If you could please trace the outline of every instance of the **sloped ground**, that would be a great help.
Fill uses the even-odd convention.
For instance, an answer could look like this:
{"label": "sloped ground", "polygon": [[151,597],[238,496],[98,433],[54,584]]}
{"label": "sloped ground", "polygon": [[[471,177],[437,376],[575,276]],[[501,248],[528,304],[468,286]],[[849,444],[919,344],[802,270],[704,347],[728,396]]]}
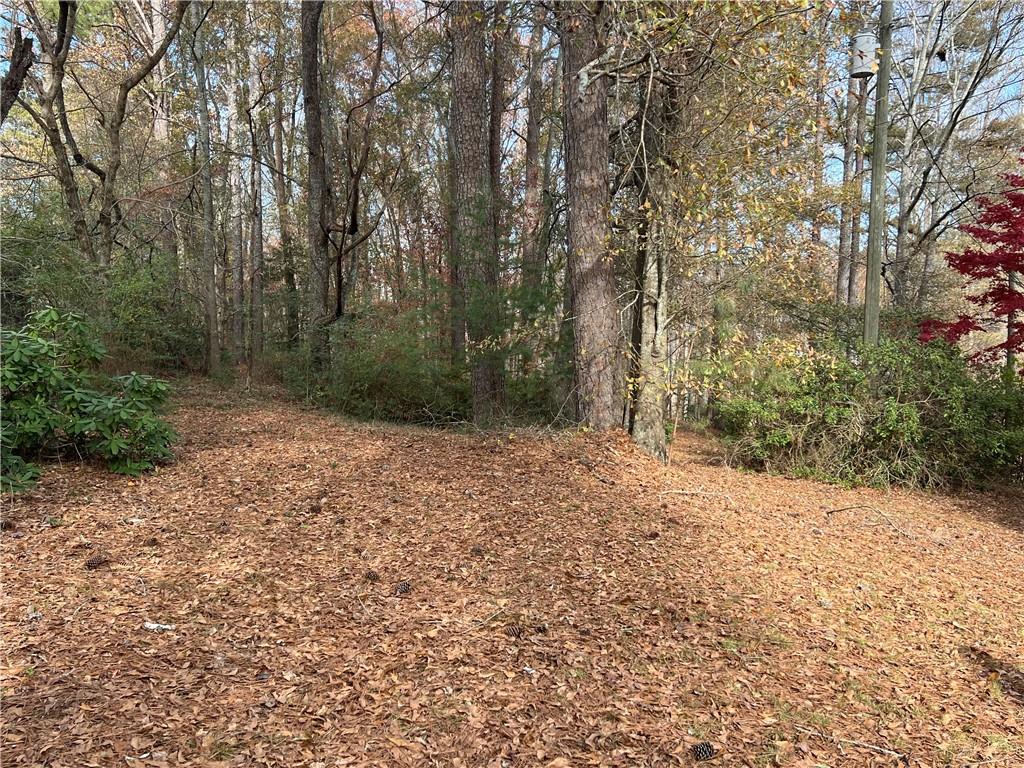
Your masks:
{"label": "sloped ground", "polygon": [[[637,454],[622,437],[499,435],[474,436],[348,423],[291,405],[196,388],[184,393],[173,419],[183,438],[177,463],[138,481],[75,465],[48,470],[38,491],[5,503],[3,621],[3,764],[12,765],[492,766],[689,765],[691,744],[710,740],[720,766],[1024,765],[1024,501],[1020,496],[888,494],[743,473],[719,466],[708,442],[685,437],[668,470]],[[171,632],[145,629],[146,621],[175,625]]]}

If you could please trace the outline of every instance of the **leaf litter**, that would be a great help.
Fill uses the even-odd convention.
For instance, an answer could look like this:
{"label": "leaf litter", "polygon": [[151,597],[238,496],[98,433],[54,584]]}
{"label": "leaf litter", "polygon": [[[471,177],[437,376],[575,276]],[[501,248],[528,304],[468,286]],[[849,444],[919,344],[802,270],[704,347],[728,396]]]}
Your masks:
{"label": "leaf litter", "polygon": [[253,765],[258,766],[666,766],[695,764],[742,766],[1024,765],[1024,501],[1013,493],[942,495],[841,488],[726,469],[708,439],[681,434],[668,469],[638,453],[622,435],[463,434],[349,422],[272,399],[245,399],[195,383],[184,386],[172,421],[183,438],[176,463],[135,481],[82,464],[48,468],[37,490],[6,501],[0,545],[4,562],[2,716],[4,765],[89,766]]}

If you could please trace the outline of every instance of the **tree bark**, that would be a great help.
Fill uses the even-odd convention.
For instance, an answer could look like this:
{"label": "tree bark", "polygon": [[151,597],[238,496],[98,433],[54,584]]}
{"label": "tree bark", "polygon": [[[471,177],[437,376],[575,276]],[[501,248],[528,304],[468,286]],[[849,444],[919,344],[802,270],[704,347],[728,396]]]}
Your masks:
{"label": "tree bark", "polygon": [[241,362],[245,355],[245,249],[243,231],[243,192],[241,158],[243,148],[240,123],[241,105],[244,101],[241,72],[238,62],[242,54],[235,18],[227,21],[229,32],[229,46],[233,43],[235,48],[228,59],[227,106],[226,116],[229,211],[228,227],[230,248],[231,302],[231,356],[235,363]]}
{"label": "tree bark", "polygon": [[542,173],[540,153],[540,126],[543,109],[543,39],[546,10],[542,3],[536,3],[534,11],[533,26],[530,42],[530,67],[528,77],[527,118],[525,142],[525,191],[522,230],[523,234],[523,282],[527,292],[525,299],[527,307],[524,317],[525,324],[532,322],[534,313],[530,311],[537,303],[544,267],[541,245],[541,229],[543,222],[543,202]]}
{"label": "tree bark", "polygon": [[666,175],[665,147],[674,126],[678,112],[675,87],[669,84],[655,83],[647,95],[647,80],[642,85],[641,131],[647,158],[639,163],[637,171],[639,224],[637,238],[632,360],[634,371],[629,429],[635,443],[654,457],[664,461],[667,456],[665,409],[669,386],[667,370],[667,287],[669,247],[667,240],[668,203],[671,199],[672,179]]}
{"label": "tree bark", "polygon": [[609,221],[609,196],[608,175],[609,133],[606,78],[594,72],[595,64],[606,50],[607,19],[610,9],[605,3],[566,3],[560,6],[560,29],[565,67],[564,88],[565,154],[568,207],[568,260],[571,283],[575,377],[578,419],[595,430],[612,428],[620,423],[616,379],[616,364],[618,357],[618,323],[613,265],[608,249]]}
{"label": "tree bark", "polygon": [[451,127],[453,154],[454,250],[465,290],[467,332],[470,344],[473,414],[474,424],[485,425],[492,423],[502,408],[503,363],[500,348],[500,310],[497,287],[494,199],[491,175],[490,129],[488,111],[484,8],[482,1],[454,4],[450,18],[453,47],[452,70],[453,85]]}
{"label": "tree bark", "polygon": [[455,199],[455,158],[454,135],[452,129],[452,110],[450,106],[446,125],[447,176],[446,203],[447,208],[446,241],[448,257],[449,320],[451,360],[454,366],[460,366],[466,362],[466,331],[465,296],[459,250],[456,246],[455,231],[456,206]]}
{"label": "tree bark", "polygon": [[[263,221],[262,150],[260,143],[263,124],[259,112],[263,96],[257,57],[257,46],[249,46],[249,102],[247,113],[250,136],[250,182],[252,213],[252,222],[250,248],[250,311],[249,315],[250,341],[248,358],[251,370],[262,355],[264,330],[263,303],[264,246]],[[247,5],[247,18],[251,28],[256,29],[254,5]]]}
{"label": "tree bark", "polygon": [[199,3],[192,5],[193,37],[193,66],[198,96],[199,130],[198,140],[201,169],[203,235],[202,242],[202,252],[203,298],[204,302],[207,357],[207,373],[216,373],[220,366],[220,342],[218,334],[217,293],[215,268],[216,254],[212,181],[212,158],[205,63],[205,41],[200,28],[204,17]]}
{"label": "tree bark", "polygon": [[0,126],[6,119],[10,110],[16,102],[20,93],[24,81],[35,58],[33,50],[33,38],[27,36],[22,38],[21,28],[15,27],[9,67],[0,84]]}
{"label": "tree bark", "polygon": [[866,78],[861,78],[860,81],[856,115],[854,167],[854,195],[851,207],[850,236],[849,275],[846,297],[846,301],[850,306],[861,303],[863,291],[861,240],[863,205],[863,177],[865,161],[864,139],[867,115],[868,85]]}
{"label": "tree bark", "polygon": [[319,51],[320,22],[324,5],[323,0],[315,0],[301,4],[301,62],[304,113],[308,151],[308,219],[307,223],[308,273],[307,287],[308,337],[313,366],[322,370],[328,362],[329,280],[329,270],[327,204],[327,177],[324,150],[322,109],[320,92]]}
{"label": "tree bark", "polygon": [[839,239],[836,282],[835,287],[835,301],[839,304],[847,304],[849,300],[849,291],[851,260],[850,246],[853,220],[854,202],[850,199],[855,171],[855,157],[857,149],[857,117],[859,110],[857,99],[857,79],[850,77],[848,81],[843,148],[843,198],[840,209]]}
{"label": "tree bark", "polygon": [[280,39],[277,48],[278,59],[275,74],[274,101],[274,118],[272,140],[268,139],[273,146],[267,148],[272,156],[274,189],[278,215],[281,244],[282,267],[285,284],[286,343],[293,347],[299,340],[299,298],[296,277],[295,259],[296,250],[293,219],[290,211],[291,197],[288,165],[285,160],[287,154],[285,149],[283,77],[284,72],[283,39]]}
{"label": "tree bark", "polygon": [[43,132],[53,153],[56,165],[56,175],[69,210],[73,234],[80,252],[91,262],[96,262],[96,254],[78,184],[73,169],[67,147],[61,137],[61,127],[57,117],[57,108],[63,113],[63,83],[77,16],[77,3],[61,2],[58,8],[58,18],[55,34],[51,37],[38,14],[32,13],[31,17],[44,54],[43,63],[49,63],[50,74],[37,99],[37,109],[21,99],[22,104]]}

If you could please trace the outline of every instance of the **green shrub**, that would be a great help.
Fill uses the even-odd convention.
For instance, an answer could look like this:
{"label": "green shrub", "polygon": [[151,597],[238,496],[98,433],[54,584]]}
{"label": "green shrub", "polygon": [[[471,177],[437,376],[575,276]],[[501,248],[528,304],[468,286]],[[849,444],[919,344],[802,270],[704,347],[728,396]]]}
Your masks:
{"label": "green shrub", "polygon": [[48,453],[57,454],[73,450],[83,457],[97,457],[114,472],[135,475],[153,467],[156,462],[171,459],[172,428],[156,415],[168,396],[168,385],[160,380],[134,373],[111,378],[89,372],[104,359],[105,350],[80,316],[45,309],[32,315],[29,323],[19,331],[3,329],[0,347],[0,394],[3,408],[0,423],[0,451],[2,458],[0,482],[5,490],[18,490],[31,485],[38,475],[39,469],[25,459]]}
{"label": "green shrub", "polygon": [[957,350],[943,343],[886,342],[873,349],[858,348],[853,361],[829,349],[803,349],[777,344],[768,345],[729,366],[731,382],[721,390],[716,419],[725,433],[731,459],[756,468],[847,483],[919,486],[1024,480],[1024,386],[1018,381],[1008,385],[993,371],[972,370]]}
{"label": "green shrub", "polygon": [[469,413],[469,392],[462,376],[451,368],[440,346],[424,338],[418,312],[399,313],[368,313],[351,321],[341,329],[334,347],[331,370],[325,386],[325,396],[328,404],[350,415],[358,417],[422,423],[465,421]]}
{"label": "green shrub", "polygon": [[371,310],[331,326],[331,360],[328,369],[319,373],[311,364],[308,349],[271,352],[266,359],[267,368],[275,372],[291,393],[353,417],[428,424],[461,422],[469,418],[469,387],[466,372],[452,367],[438,339],[425,333],[422,310],[398,313]]}

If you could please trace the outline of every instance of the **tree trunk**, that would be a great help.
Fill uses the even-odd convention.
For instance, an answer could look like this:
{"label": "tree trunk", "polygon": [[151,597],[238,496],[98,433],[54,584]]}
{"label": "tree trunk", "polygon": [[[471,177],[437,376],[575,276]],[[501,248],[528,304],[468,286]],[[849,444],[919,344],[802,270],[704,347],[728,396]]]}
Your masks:
{"label": "tree trunk", "polygon": [[244,357],[245,335],[245,293],[244,289],[245,271],[244,267],[245,251],[243,232],[243,193],[241,159],[243,148],[240,120],[241,106],[244,101],[244,96],[241,90],[242,80],[238,60],[242,53],[238,44],[238,36],[233,20],[229,20],[229,40],[236,45],[228,60],[227,107],[226,117],[229,211],[228,229],[230,248],[230,268],[232,292],[231,309],[231,355],[234,362],[238,364]]}
{"label": "tree trunk", "polygon": [[608,177],[609,133],[606,78],[593,72],[593,63],[605,53],[608,6],[602,3],[566,3],[560,7],[560,27],[565,69],[564,88],[565,156],[568,209],[568,258],[572,296],[575,385],[578,397],[578,419],[594,429],[607,429],[619,424],[619,402],[616,391],[616,365],[618,357],[618,323],[613,262],[608,250],[609,222],[609,196]]}
{"label": "tree trunk", "polygon": [[490,85],[490,105],[488,139],[489,172],[491,188],[491,216],[494,233],[492,239],[491,269],[498,275],[500,271],[501,218],[503,205],[501,182],[502,148],[502,136],[501,132],[505,105],[505,88],[506,62],[509,52],[509,37],[511,30],[507,17],[507,0],[497,0],[494,7],[491,38]]}
{"label": "tree trunk", "polygon": [[273,142],[272,150],[274,170],[273,174],[275,197],[277,207],[281,242],[282,267],[285,284],[286,341],[289,346],[294,346],[299,341],[299,298],[296,280],[295,265],[296,248],[290,205],[291,201],[290,186],[285,159],[282,86],[284,62],[282,57],[278,63],[278,68],[275,76]]}
{"label": "tree trunk", "polygon": [[207,373],[216,373],[220,366],[220,341],[218,336],[217,297],[215,267],[216,253],[212,183],[210,125],[205,65],[205,41],[200,29],[203,14],[199,4],[195,3],[191,6],[193,25],[193,63],[198,97],[199,129],[198,143],[201,168],[203,236],[202,254],[203,296],[205,311],[207,350]]}
{"label": "tree trunk", "polygon": [[673,130],[678,114],[675,86],[659,83],[648,91],[645,86],[640,94],[643,102],[641,129],[647,153],[637,170],[639,223],[637,239],[632,361],[634,367],[632,400],[629,427],[634,442],[651,455],[664,461],[667,456],[665,409],[669,385],[667,366],[667,286],[669,245],[667,241],[668,206],[671,200],[672,178],[665,173],[665,146]]}
{"label": "tree trunk", "polygon": [[[262,355],[264,326],[263,309],[263,258],[263,196],[260,136],[262,125],[257,106],[262,95],[257,56],[257,46],[253,45],[249,47],[249,97],[248,120],[250,135],[250,182],[252,209],[252,224],[250,248],[250,342],[249,364],[251,370]],[[255,29],[256,21],[253,6],[248,5],[247,16],[251,28]]]}
{"label": "tree trunk", "polygon": [[859,110],[857,102],[857,82],[862,79],[848,78],[843,149],[843,198],[840,209],[839,238],[836,282],[835,287],[835,301],[839,304],[848,304],[851,262],[851,254],[850,247],[854,204],[850,198],[853,184],[857,137],[857,117]]}
{"label": "tree trunk", "polygon": [[544,267],[541,245],[541,229],[543,221],[542,178],[540,151],[540,126],[543,109],[543,38],[546,9],[541,3],[536,3],[534,11],[533,28],[530,41],[530,68],[528,78],[527,119],[525,142],[525,193],[522,228],[523,246],[522,251],[523,283],[526,290],[524,320],[525,325],[532,322],[542,280]]}
{"label": "tree trunk", "polygon": [[316,369],[323,369],[328,362],[329,272],[327,205],[327,177],[324,151],[322,109],[320,92],[319,51],[320,20],[323,12],[323,0],[315,0],[301,4],[301,62],[304,113],[308,150],[308,220],[307,224],[308,262],[307,300],[309,345],[313,364]]}
{"label": "tree trunk", "polygon": [[465,362],[466,352],[465,346],[466,337],[465,293],[463,284],[459,250],[456,246],[455,231],[456,206],[455,199],[455,154],[454,137],[452,129],[452,111],[450,107],[446,128],[447,170],[447,188],[446,192],[447,214],[447,228],[446,232],[449,274],[449,308],[451,361],[454,366],[460,366]]}
{"label": "tree trunk", "polygon": [[466,294],[466,324],[471,350],[471,374],[474,424],[485,425],[492,423],[502,408],[503,364],[500,348],[500,308],[497,293],[497,276],[494,201],[492,182],[487,90],[484,7],[482,2],[463,2],[455,5],[451,14],[453,47],[452,70],[453,83],[451,128],[454,152],[454,247]]}
{"label": "tree trunk", "polygon": [[63,84],[66,64],[74,34],[78,7],[76,3],[61,3],[55,34],[52,40],[46,29],[37,28],[36,32],[40,40],[44,63],[49,64],[49,76],[42,91],[38,97],[38,109],[28,111],[43,132],[54,155],[57,179],[69,210],[73,234],[81,254],[94,263],[97,257],[91,237],[84,206],[67,148],[62,139],[55,109],[59,99],[62,103]]}
{"label": "tree trunk", "polygon": [[[156,147],[161,156],[157,170],[158,196],[159,241],[166,256],[175,258],[176,263],[177,246],[173,218],[174,195],[171,183],[170,154],[170,96],[166,89],[169,69],[167,59],[162,56],[154,71],[157,83],[154,88],[153,117],[153,134]],[[154,55],[160,42],[166,34],[166,23],[164,15],[166,0],[152,0],[150,17],[152,30],[150,54]]]}
{"label": "tree trunk", "polygon": [[858,305],[862,299],[862,269],[861,239],[863,204],[863,179],[865,154],[864,149],[864,135],[866,126],[868,85],[866,78],[860,78],[855,133],[854,176],[854,195],[851,207],[849,272],[849,279],[847,289],[846,300],[849,305]]}

